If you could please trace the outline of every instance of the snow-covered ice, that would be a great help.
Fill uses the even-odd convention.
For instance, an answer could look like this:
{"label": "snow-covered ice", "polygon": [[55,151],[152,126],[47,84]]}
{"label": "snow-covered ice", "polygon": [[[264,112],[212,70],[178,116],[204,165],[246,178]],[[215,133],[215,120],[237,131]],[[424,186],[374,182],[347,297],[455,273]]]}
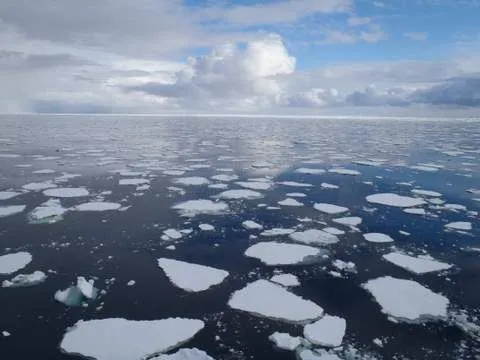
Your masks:
{"label": "snow-covered ice", "polygon": [[211,357],[205,352],[196,348],[183,348],[172,354],[162,354],[158,356],[153,357],[149,357],[149,360],[216,360]]}
{"label": "snow-covered ice", "polygon": [[5,206],[0,206],[0,218],[3,217],[4,217],[17,214],[24,211],[26,207],[25,205],[7,205]]}
{"label": "snow-covered ice", "polygon": [[48,189],[43,191],[43,194],[46,196],[64,198],[80,197],[84,197],[89,195],[89,191],[87,189],[83,188],[51,188],[53,189]]}
{"label": "snow-covered ice", "polygon": [[71,328],[67,330],[60,344],[60,348],[67,353],[80,355],[98,360],[121,360],[144,359],[150,356],[171,350],[191,339],[205,326],[203,321],[194,319],[172,318],[160,320],[142,321],[137,321],[120,318],[109,318],[105,319],[91,320],[86,321],[80,320]]}
{"label": "snow-covered ice", "polygon": [[28,219],[30,223],[53,223],[57,221],[62,220],[63,215],[69,210],[63,207],[59,199],[50,199],[48,200],[32,210],[28,215]]}
{"label": "snow-covered ice", "polygon": [[169,238],[174,240],[178,240],[178,239],[182,238],[183,234],[179,231],[175,229],[171,228],[170,229],[164,230],[163,233],[165,235]]}
{"label": "snow-covered ice", "polygon": [[166,274],[172,283],[177,287],[190,292],[197,292],[206,290],[212,286],[219,284],[230,274],[227,271],[218,269],[212,267],[164,258],[158,259],[158,264]]}
{"label": "snow-covered ice", "polygon": [[298,352],[297,357],[298,355],[299,360],[342,360],[340,357],[333,353],[331,353],[322,349],[314,351],[313,351],[309,349],[302,349],[302,350]]}
{"label": "snow-covered ice", "polygon": [[419,189],[412,189],[411,192],[418,195],[430,197],[440,197],[443,195],[440,193],[435,191]]}
{"label": "snow-covered ice", "polygon": [[472,226],[471,222],[452,222],[445,225],[444,226],[449,229],[460,230],[467,231],[472,230]]}
{"label": "snow-covered ice", "polygon": [[287,193],[286,196],[289,197],[297,197],[302,198],[308,196],[304,193],[298,192],[290,192],[292,193]]}
{"label": "snow-covered ice", "polygon": [[26,252],[19,252],[15,253],[12,253],[0,256],[0,274],[11,274],[25,267],[32,261],[32,257],[30,253]]}
{"label": "snow-covered ice", "polygon": [[79,276],[78,278],[77,276],[77,287],[85,298],[89,299],[93,299],[97,296],[97,291],[93,285],[94,285],[94,280],[91,280],[87,281],[83,276]]}
{"label": "snow-covered ice", "polygon": [[286,199],[279,201],[278,200],[278,204],[282,206],[299,207],[303,206],[304,204],[300,202],[295,199],[290,198],[286,198]]}
{"label": "snow-covered ice", "polygon": [[349,169],[341,168],[333,168],[328,170],[331,173],[335,173],[345,175],[349,175],[353,176],[360,175],[362,174],[358,171]]}
{"label": "snow-covered ice", "polygon": [[210,224],[202,223],[203,224],[199,224],[199,229],[203,231],[214,231],[215,229],[215,227],[214,226]]}
{"label": "snow-covered ice", "polygon": [[46,189],[55,188],[58,186],[52,182],[52,181],[49,180],[50,181],[40,182],[34,182],[23,185],[22,188],[26,190],[33,191],[41,191]]}
{"label": "snow-covered ice", "polygon": [[382,255],[384,259],[396,265],[416,274],[421,274],[449,269],[453,266],[451,264],[445,263],[430,259],[421,257],[415,257],[396,252],[393,252],[388,254]]}
{"label": "snow-covered ice", "polygon": [[316,229],[310,229],[302,232],[295,232],[289,235],[291,239],[297,242],[301,242],[306,244],[327,245],[336,243],[340,240],[336,236],[324,231]]}
{"label": "snow-covered ice", "polygon": [[227,190],[217,195],[218,198],[223,199],[237,200],[242,199],[247,199],[245,200],[254,199],[258,199],[263,197],[263,194],[259,193],[259,192],[247,189],[242,189],[238,190]]}
{"label": "snow-covered ice", "polygon": [[332,204],[324,203],[315,203],[313,207],[317,210],[328,214],[336,214],[343,213],[349,211],[349,209],[348,208]]}
{"label": "snow-covered ice", "polygon": [[247,221],[243,221],[242,224],[243,227],[250,230],[255,229],[263,229],[263,227],[262,225],[255,222],[256,221],[249,220],[245,220]]}
{"label": "snow-covered ice", "polygon": [[368,281],[362,285],[367,291],[369,291],[382,308],[382,312],[400,321],[414,322],[421,321],[426,321],[437,318],[444,319],[447,317],[447,309],[450,301],[442,295],[433,292],[415,281],[394,278],[389,276],[385,276]]}
{"label": "snow-covered ice", "polygon": [[323,182],[322,184],[321,182],[321,187],[325,189],[338,189],[339,187],[339,186],[332,184]]}
{"label": "snow-covered ice", "polygon": [[337,347],[341,345],[346,331],[346,322],[343,318],[335,316],[326,315],[314,323],[305,325],[304,330],[304,337],[313,344],[328,347]]}
{"label": "snow-covered ice", "polygon": [[294,337],[287,333],[285,333],[275,332],[269,336],[269,340],[273,342],[277,348],[279,348],[285,350],[293,351],[298,348],[301,344],[302,342],[302,338],[300,337]]}
{"label": "snow-covered ice", "polygon": [[385,243],[394,242],[394,239],[389,236],[390,235],[379,233],[366,233],[362,235],[367,241],[375,243]]}
{"label": "snow-covered ice", "polygon": [[120,179],[119,181],[119,185],[126,185],[137,186],[151,183],[149,179],[141,178],[128,178],[126,179]]}
{"label": "snow-covered ice", "polygon": [[403,210],[405,213],[417,215],[426,215],[426,213],[425,209],[421,208],[407,208]]}
{"label": "snow-covered ice", "polygon": [[182,178],[178,178],[174,180],[174,184],[175,183],[179,185],[190,186],[199,186],[206,185],[210,184],[210,182],[207,178],[203,177],[184,177]]}
{"label": "snow-covered ice", "polygon": [[358,217],[341,217],[343,218],[339,218],[333,219],[333,222],[344,225],[349,226],[357,226],[361,224],[362,222],[362,218]]}
{"label": "snow-covered ice", "polygon": [[310,246],[275,242],[261,242],[251,246],[246,250],[245,255],[249,257],[257,258],[267,265],[291,265],[301,263],[308,257],[322,254],[321,250]]}
{"label": "snow-covered ice", "polygon": [[294,229],[286,228],[273,228],[271,229],[265,230],[259,234],[262,236],[270,237],[279,236],[288,235],[296,231]]}
{"label": "snow-covered ice", "polygon": [[297,173],[315,175],[324,174],[326,171],[324,169],[306,168],[298,168],[294,171]]}
{"label": "snow-covered ice", "polygon": [[75,206],[74,210],[79,211],[108,211],[117,210],[121,208],[121,204],[112,202],[105,202],[96,201],[92,202],[89,202],[81,204]]}
{"label": "snow-covered ice", "polygon": [[261,181],[250,181],[246,182],[236,182],[236,184],[244,188],[255,190],[266,190],[270,189],[273,185],[271,182]]}
{"label": "snow-covered ice", "polygon": [[21,194],[21,193],[13,191],[0,191],[0,200],[7,200],[15,197]]}
{"label": "snow-covered ice", "polygon": [[400,207],[413,207],[423,205],[427,202],[419,198],[403,196],[397,194],[391,193],[379,193],[377,194],[370,195],[366,197],[366,200],[371,203],[380,204],[389,206]]}
{"label": "snow-covered ice", "polygon": [[270,280],[271,281],[284,286],[288,287],[295,286],[299,286],[300,284],[298,277],[292,274],[278,274],[271,277]]}
{"label": "snow-covered ice", "polygon": [[10,280],[4,280],[2,283],[2,287],[8,288],[13,287],[27,287],[36,285],[45,281],[47,276],[44,272],[40,271],[35,271],[34,273],[28,274],[20,274],[16,276]]}
{"label": "snow-covered ice", "polygon": [[227,304],[232,308],[248,312],[258,316],[262,316],[274,319],[297,323],[301,323],[318,319],[323,315],[323,309],[312,301],[304,299],[288,291],[281,286],[265,280],[258,280],[248,284],[243,289],[235,291]]}
{"label": "snow-covered ice", "polygon": [[174,205],[172,208],[179,211],[182,216],[193,217],[200,214],[219,215],[226,213],[229,209],[226,203],[221,201],[215,202],[211,200],[203,199],[197,200],[191,200]]}

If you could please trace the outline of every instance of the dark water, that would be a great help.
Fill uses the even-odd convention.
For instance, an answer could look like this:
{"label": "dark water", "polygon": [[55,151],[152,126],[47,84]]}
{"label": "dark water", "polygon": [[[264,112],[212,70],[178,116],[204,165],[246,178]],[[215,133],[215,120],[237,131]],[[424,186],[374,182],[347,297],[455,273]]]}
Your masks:
{"label": "dark water", "polygon": [[[93,198],[103,191],[112,190],[104,199],[130,206],[126,211],[88,212],[68,212],[62,221],[51,224],[28,224],[26,214],[47,199],[41,192],[28,192],[9,200],[0,201],[0,205],[27,204],[25,212],[0,219],[0,254],[21,251],[30,251],[34,260],[19,273],[54,270],[44,283],[28,288],[0,288],[0,331],[8,330],[12,336],[0,338],[0,359],[74,359],[78,357],[60,353],[58,346],[66,329],[79,320],[119,317],[137,320],[151,320],[177,316],[203,319],[207,326],[184,347],[198,347],[217,359],[294,359],[296,353],[274,349],[267,336],[276,331],[302,336],[303,327],[258,317],[230,309],[227,305],[230,294],[256,279],[271,277],[276,269],[297,275],[302,285],[290,291],[322,306],[326,313],[346,318],[347,330],[343,346],[358,349],[359,358],[398,359],[472,359],[480,352],[478,340],[447,321],[422,324],[392,323],[380,311],[380,307],[360,285],[370,279],[385,275],[414,280],[449,298],[452,311],[465,310],[475,324],[480,302],[480,252],[466,251],[471,247],[480,247],[479,217],[480,203],[467,189],[480,187],[480,123],[463,121],[347,120],[126,117],[39,116],[1,116],[0,121],[0,154],[20,154],[14,158],[0,158],[0,191],[10,189],[19,190],[26,183],[53,179],[65,172],[82,174],[60,186],[80,186],[88,188]],[[242,254],[251,245],[262,240],[288,241],[288,237],[248,239],[255,231],[247,231],[240,224],[245,220],[255,220],[267,229],[275,227],[322,228],[321,222],[346,230],[339,243],[327,246],[331,258],[309,265],[267,266]],[[310,188],[289,187],[278,184],[264,193],[263,199],[228,202],[232,211],[222,216],[199,215],[191,219],[182,217],[170,206],[185,200],[211,197],[222,191],[204,186],[182,186],[171,183],[175,176],[162,175],[162,171],[190,167],[184,176],[209,177],[223,172],[217,169],[232,168],[240,180],[268,176],[275,182],[288,181],[306,182],[315,185]],[[173,286],[155,262],[161,256],[222,268],[231,274],[222,284],[200,293],[189,293]],[[366,203],[365,196],[386,191],[411,196],[411,188],[397,182],[411,182],[414,187],[440,192],[447,203],[465,205],[468,211],[450,211],[427,205],[428,216],[406,214],[401,209]],[[367,243],[360,233],[380,232],[393,236],[395,249],[419,254],[425,251],[435,258],[455,265],[453,269],[441,274],[414,275],[383,260],[382,255],[391,251],[393,245]],[[96,278],[95,286],[107,292],[84,307],[69,308],[53,299],[54,291],[67,288],[77,277]],[[315,201],[348,206],[351,215],[363,218],[359,233],[331,222],[332,217],[312,209]],[[151,189],[135,192],[135,186],[118,186],[119,175],[110,171],[117,169],[141,170],[151,181]],[[329,169],[339,166],[360,171],[360,176],[350,176],[330,173],[311,175],[293,172],[298,167]],[[336,279],[329,274],[334,258],[355,262],[358,272]],[[308,197],[298,198],[305,206],[269,210],[257,204],[275,206],[289,192],[304,192]],[[165,242],[160,237],[167,228],[195,230],[179,241]],[[470,221],[474,229],[465,233],[444,231],[444,224],[453,221]],[[433,163],[441,168],[434,173],[410,168],[420,163]],[[352,161],[383,159],[380,166],[361,166]],[[61,199],[65,208],[84,202],[84,198]],[[202,222],[215,225],[215,232],[203,232],[197,229]],[[41,169],[54,169],[56,174],[38,175],[31,172]],[[171,185],[185,188],[185,195],[166,190]],[[336,184],[340,189],[326,190],[319,186],[323,182]],[[373,338],[381,338],[386,345],[381,349],[372,343]],[[302,223],[296,219],[309,216],[314,222]],[[268,161],[268,168],[251,167]],[[46,161],[36,155],[57,157]],[[197,164],[207,164],[207,168],[191,168]],[[126,282],[136,280],[135,286],[127,287]],[[14,277],[0,274],[0,281]],[[459,151],[454,157],[443,151]],[[175,243],[174,252],[164,248]],[[228,189],[241,188],[232,182]],[[18,164],[33,164],[22,169]]]}

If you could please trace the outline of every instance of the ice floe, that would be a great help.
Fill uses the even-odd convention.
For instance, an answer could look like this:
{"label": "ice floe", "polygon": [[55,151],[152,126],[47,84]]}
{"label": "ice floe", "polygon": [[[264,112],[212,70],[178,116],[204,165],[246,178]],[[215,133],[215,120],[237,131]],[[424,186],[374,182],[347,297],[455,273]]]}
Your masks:
{"label": "ice floe", "polygon": [[189,292],[197,292],[206,290],[213,286],[221,283],[229,274],[227,271],[218,269],[212,267],[196,264],[171,259],[163,258],[158,259],[158,264],[175,286]]}
{"label": "ice floe", "polygon": [[271,182],[267,181],[250,181],[246,182],[236,182],[236,184],[244,188],[255,190],[266,190],[270,189],[273,185]]}
{"label": "ice floe", "polygon": [[275,236],[279,236],[288,235],[296,231],[294,229],[286,228],[274,228],[266,230],[265,230],[259,234],[262,236],[271,237]]}
{"label": "ice floe", "polygon": [[223,199],[237,200],[242,199],[250,200],[251,199],[258,199],[263,197],[263,194],[259,193],[259,192],[247,189],[241,189],[239,190],[227,190],[217,195],[218,198]]}
{"label": "ice floe", "polygon": [[188,349],[190,348],[183,348],[172,354],[164,354],[157,356],[153,357],[149,357],[149,360],[216,360],[211,357],[205,352],[196,348]]}
{"label": "ice floe", "polygon": [[435,191],[418,189],[412,189],[411,192],[418,195],[430,197],[440,197],[443,195],[440,193]]}
{"label": "ice floe", "polygon": [[304,193],[298,192],[293,192],[291,193],[287,193],[286,196],[289,197],[297,197],[302,198],[308,196]]}
{"label": "ice floe", "polygon": [[344,235],[345,233],[345,231],[339,229],[334,227],[326,227],[321,230],[330,234],[338,236],[339,235]]}
{"label": "ice floe", "polygon": [[332,204],[324,203],[315,203],[313,207],[315,209],[324,213],[331,214],[336,214],[343,213],[349,211],[349,209],[348,208]]}
{"label": "ice floe", "polygon": [[279,182],[278,184],[286,186],[295,187],[313,187],[313,185],[308,183],[303,183],[292,181],[282,181],[284,182]]}
{"label": "ice floe", "polygon": [[328,347],[337,347],[341,345],[346,331],[346,323],[345,319],[335,316],[326,315],[314,323],[305,325],[304,330],[304,337],[313,344]]}
{"label": "ice floe", "polygon": [[0,274],[11,274],[25,267],[32,261],[32,257],[30,253],[26,252],[19,252],[15,253],[12,253],[0,256]]}
{"label": "ice floe", "polygon": [[368,202],[390,206],[399,207],[413,207],[426,204],[426,202],[420,198],[416,198],[404,196],[392,193],[380,193],[367,196],[366,199]]}
{"label": "ice floe", "polygon": [[304,205],[304,204],[300,202],[295,199],[290,198],[286,198],[286,199],[279,201],[278,202],[279,205],[283,206],[296,207],[300,207]]}
{"label": "ice floe", "polygon": [[183,237],[183,234],[179,231],[175,229],[171,228],[163,231],[163,234],[167,236],[169,238],[175,240],[177,240]]}
{"label": "ice floe", "polygon": [[356,175],[360,175],[362,174],[358,171],[349,169],[341,168],[333,168],[328,170],[330,173],[334,173],[338,174],[356,176]]}
{"label": "ice floe", "polygon": [[324,174],[326,171],[324,169],[306,168],[298,168],[294,171],[297,173],[315,175]]}
{"label": "ice floe", "polygon": [[366,233],[362,235],[368,242],[379,243],[387,243],[394,242],[394,239],[389,236],[389,235],[381,233]]}
{"label": "ice floe", "polygon": [[271,281],[284,286],[288,287],[299,286],[300,284],[298,277],[292,274],[278,274],[271,277],[270,280]]}
{"label": "ice floe", "polygon": [[227,182],[234,181],[238,179],[238,176],[236,175],[219,174],[211,177],[211,179],[216,181]]}
{"label": "ice floe", "polygon": [[93,202],[89,202],[81,204],[78,205],[74,207],[74,210],[79,211],[95,211],[93,212],[100,211],[108,211],[117,210],[121,208],[121,204],[112,202],[104,202],[97,201]]}
{"label": "ice floe", "polygon": [[269,340],[273,342],[277,348],[285,350],[293,351],[297,349],[302,343],[302,338],[300,337],[294,337],[287,333],[285,333],[275,332],[269,336]]}
{"label": "ice floe", "polygon": [[4,280],[2,283],[2,287],[8,288],[13,287],[27,287],[36,285],[45,281],[47,276],[44,272],[40,271],[35,271],[34,273],[28,274],[20,274],[16,276],[10,280]]}
{"label": "ice floe", "polygon": [[382,312],[393,317],[398,321],[417,322],[426,321],[434,319],[445,319],[447,316],[447,309],[450,301],[442,295],[433,292],[415,281],[395,278],[388,276],[370,280],[362,285],[368,291],[369,291],[382,308]]}
{"label": "ice floe", "polygon": [[84,197],[89,195],[89,191],[87,189],[83,188],[54,188],[50,189],[47,189],[42,192],[46,196],[63,198]]}
{"label": "ice floe", "polygon": [[33,191],[41,191],[47,189],[55,188],[58,186],[51,181],[46,181],[44,182],[34,182],[27,184],[23,185],[22,188],[26,190]]}
{"label": "ice floe", "polygon": [[60,345],[61,350],[67,353],[80,355],[97,360],[121,360],[144,359],[173,349],[194,337],[198,332],[204,328],[204,322],[196,319],[170,318],[161,320],[137,321],[120,318],[109,318],[95,320],[79,321],[65,333]]}
{"label": "ice floe", "polygon": [[382,255],[384,259],[396,265],[416,274],[421,274],[449,269],[453,266],[451,264],[445,263],[430,259],[422,257],[415,257],[396,252],[393,252],[388,254]]}
{"label": "ice floe", "polygon": [[94,287],[94,280],[91,280],[87,281],[83,276],[79,276],[77,279],[77,287],[85,298],[89,299],[93,299],[96,297],[97,291]]}
{"label": "ice floe", "polygon": [[342,360],[340,357],[335,354],[329,352],[322,349],[319,349],[314,351],[307,349],[303,349],[298,352],[298,356],[299,360]]}
{"label": "ice floe", "polygon": [[321,255],[322,251],[317,248],[305,245],[290,244],[275,242],[261,242],[251,246],[246,250],[245,255],[249,257],[257,258],[267,265],[291,265],[301,263],[309,257]]}
{"label": "ice floe", "polygon": [[341,217],[343,218],[339,218],[333,219],[333,222],[344,225],[348,226],[352,226],[354,227],[360,225],[362,222],[362,218],[358,217]]}
{"label": "ice floe", "polygon": [[247,220],[242,222],[242,226],[247,229],[251,230],[256,229],[263,229],[263,227],[262,225],[255,222],[256,221],[248,220]]}
{"label": "ice floe", "polygon": [[204,223],[203,224],[199,224],[199,229],[203,231],[214,231],[215,229],[215,227],[213,225]]}
{"label": "ice floe", "polygon": [[306,244],[327,245],[336,243],[340,240],[336,236],[330,233],[321,230],[315,229],[310,229],[302,232],[295,232],[290,234],[289,237],[293,240],[297,242],[301,242]]}
{"label": "ice floe", "polygon": [[215,202],[211,200],[203,199],[197,200],[191,200],[174,205],[172,208],[179,211],[182,216],[193,217],[200,214],[219,215],[226,213],[229,209],[228,205],[224,202],[219,201]]}
{"label": "ice floe", "polygon": [[7,205],[5,206],[0,206],[0,218],[8,216],[13,215],[20,213],[24,211],[26,207],[25,205]]}
{"label": "ice floe", "polygon": [[21,193],[13,191],[0,191],[0,200],[7,200],[15,197],[21,194]]}
{"label": "ice floe", "polygon": [[304,299],[288,291],[281,286],[265,280],[258,280],[248,284],[243,289],[235,291],[232,295],[228,303],[231,308],[248,312],[256,315],[289,322],[302,323],[318,319],[323,315],[323,309],[312,301]]}
{"label": "ice floe", "polygon": [[323,182],[322,184],[321,182],[321,187],[325,189],[338,189],[339,187],[339,186],[332,184]]}
{"label": "ice floe", "polygon": [[60,290],[56,291],[54,295],[54,299],[62,303],[67,306],[81,306],[83,299],[91,300],[95,299],[98,294],[98,290],[94,286],[94,279],[88,281],[82,276],[78,276],[76,285],[71,286],[64,290]]}
{"label": "ice floe", "polygon": [[471,222],[465,222],[461,221],[463,222],[453,222],[443,225],[448,229],[460,230],[467,231],[472,230],[472,226]]}
{"label": "ice floe", "polygon": [[210,184],[210,182],[207,178],[203,177],[184,177],[182,178],[178,178],[174,180],[174,184],[175,183],[179,185],[190,186],[199,186],[206,185]]}
{"label": "ice floe", "polygon": [[126,179],[120,179],[119,181],[119,185],[126,185],[137,186],[151,183],[149,179],[141,178],[128,178]]}
{"label": "ice floe", "polygon": [[417,215],[426,215],[426,213],[425,209],[421,208],[407,208],[403,210],[405,213]]}

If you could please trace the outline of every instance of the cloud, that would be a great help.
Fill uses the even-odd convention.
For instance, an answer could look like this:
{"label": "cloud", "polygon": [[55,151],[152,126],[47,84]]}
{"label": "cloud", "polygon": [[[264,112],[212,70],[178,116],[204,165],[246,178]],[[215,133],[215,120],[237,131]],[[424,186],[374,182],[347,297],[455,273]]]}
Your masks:
{"label": "cloud", "polygon": [[423,41],[427,40],[428,36],[428,34],[424,32],[407,32],[403,34],[405,37],[411,40],[418,41]]}
{"label": "cloud", "polygon": [[370,85],[362,91],[356,91],[347,96],[345,102],[350,105],[357,106],[405,106],[409,104],[409,101],[407,100],[408,92],[402,89],[398,88],[389,89],[382,91],[378,90],[374,85]]}
{"label": "cloud", "polygon": [[371,19],[368,17],[358,17],[354,16],[349,18],[348,19],[348,25],[352,27],[367,25],[371,23]]}
{"label": "cloud", "polygon": [[327,31],[325,36],[323,42],[327,44],[353,44],[357,41],[356,37],[352,34],[340,31]]}
{"label": "cloud", "polygon": [[332,106],[340,102],[340,95],[337,89],[329,88],[331,89],[314,88],[310,89],[310,90],[297,93],[288,97],[285,105],[293,107],[325,107]]}

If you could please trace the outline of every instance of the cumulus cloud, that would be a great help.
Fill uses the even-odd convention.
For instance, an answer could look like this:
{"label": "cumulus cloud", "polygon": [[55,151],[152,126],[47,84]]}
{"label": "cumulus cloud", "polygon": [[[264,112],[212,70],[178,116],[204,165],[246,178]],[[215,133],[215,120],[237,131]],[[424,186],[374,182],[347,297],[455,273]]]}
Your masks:
{"label": "cumulus cloud", "polygon": [[292,95],[287,98],[286,105],[294,107],[324,107],[333,106],[340,103],[342,101],[339,94],[338,90],[331,88],[330,89],[314,88],[310,89],[310,90],[297,93]]}

